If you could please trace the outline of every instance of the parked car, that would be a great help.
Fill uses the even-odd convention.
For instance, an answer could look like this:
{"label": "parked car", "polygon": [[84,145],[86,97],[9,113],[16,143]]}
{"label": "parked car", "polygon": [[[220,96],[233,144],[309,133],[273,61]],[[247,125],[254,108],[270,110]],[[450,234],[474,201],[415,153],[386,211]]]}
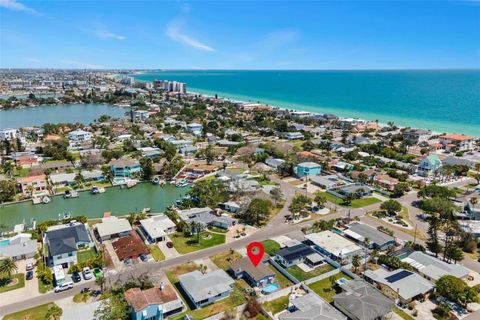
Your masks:
{"label": "parked car", "polygon": [[91,289],[87,287],[87,288],[80,289],[82,290],[79,292],[84,293],[88,293],[90,290]]}
{"label": "parked car", "polygon": [[66,282],[62,284],[55,287],[54,292],[58,293],[59,292],[65,291],[73,288],[73,282]]}
{"label": "parked car", "polygon": [[93,278],[93,274],[90,269],[89,267],[84,267],[83,270],[83,275],[85,280],[89,280]]}
{"label": "parked car", "polygon": [[170,242],[170,241],[166,243],[166,246],[169,248],[173,248],[173,242]]}
{"label": "parked car", "polygon": [[81,277],[79,273],[77,272],[73,272],[72,274],[72,278],[73,282],[77,283],[81,281]]}
{"label": "parked car", "polygon": [[26,276],[26,280],[32,280],[33,278],[33,271],[29,270],[31,271],[27,271]]}
{"label": "parked car", "polygon": [[148,261],[148,257],[147,255],[142,253],[139,257],[140,257],[141,261],[146,262],[144,261]]}
{"label": "parked car", "polygon": [[33,263],[28,263],[26,266],[26,271],[29,271],[34,269],[34,267]]}

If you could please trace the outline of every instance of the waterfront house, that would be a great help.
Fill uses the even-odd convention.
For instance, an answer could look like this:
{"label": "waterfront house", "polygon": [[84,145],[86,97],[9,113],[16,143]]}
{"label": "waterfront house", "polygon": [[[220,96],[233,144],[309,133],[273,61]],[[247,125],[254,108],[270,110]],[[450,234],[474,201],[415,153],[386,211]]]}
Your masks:
{"label": "waterfront house", "polygon": [[234,281],[224,270],[219,269],[205,274],[197,270],[189,273],[178,276],[180,285],[186,294],[188,298],[196,308],[201,308],[222,299],[229,297],[230,294],[233,288]]}
{"label": "waterfront house", "polygon": [[205,226],[211,226],[218,227],[223,229],[227,229],[237,223],[237,220],[228,216],[224,215],[219,215],[213,214],[213,210],[208,207],[202,208],[194,208],[183,210],[177,210],[178,214],[182,220],[189,224],[192,221],[203,224]]}
{"label": "waterfront house", "polygon": [[230,271],[235,279],[243,279],[251,286],[260,288],[265,286],[274,282],[275,274],[273,270],[269,268],[267,264],[269,259],[269,257],[266,253],[263,257],[261,262],[255,267],[248,257],[244,257],[231,264]]}
{"label": "waterfront house", "polygon": [[139,161],[136,160],[131,158],[124,157],[119,159],[114,159],[110,161],[110,168],[112,173],[114,177],[130,177],[135,174],[140,173],[141,169]]}
{"label": "waterfront house", "polygon": [[305,162],[298,164],[295,168],[295,172],[297,176],[297,177],[301,178],[313,176],[317,176],[321,174],[321,166],[318,164],[314,162]]}
{"label": "waterfront house", "polygon": [[89,132],[81,129],[77,129],[68,133],[68,137],[70,142],[73,144],[78,144],[91,141],[93,135]]}
{"label": "waterfront house", "polygon": [[18,133],[17,129],[6,128],[8,129],[4,129],[0,130],[0,140],[4,141],[5,140],[12,140],[16,138]]}
{"label": "waterfront house", "polygon": [[289,299],[289,304],[286,311],[279,314],[278,317],[279,320],[345,320],[348,318],[338,311],[314,292],[311,292],[302,296],[292,297],[294,299]]}
{"label": "waterfront house", "polygon": [[307,264],[312,268],[323,264],[324,260],[316,251],[309,246],[302,243],[300,243],[295,245],[286,247],[279,250],[275,255],[274,260],[279,263],[286,268],[303,263]]}
{"label": "waterfront house", "polygon": [[284,135],[285,139],[290,140],[303,139],[304,137],[304,135],[300,132],[285,132]]}
{"label": "waterfront house", "polygon": [[114,216],[109,216],[111,217],[102,218],[102,222],[95,225],[95,228],[98,235],[99,240],[103,241],[128,236],[132,230],[132,228],[128,220],[123,218],[118,218]]}
{"label": "waterfront house", "polygon": [[353,257],[357,255],[363,257],[365,253],[364,249],[353,242],[329,230],[328,230],[317,233],[312,233],[305,236],[314,247],[318,251],[334,260],[341,262],[349,262]]}
{"label": "waterfront house", "polygon": [[396,301],[398,298],[401,303],[406,304],[414,300],[424,300],[428,294],[432,293],[434,289],[434,285],[416,273],[403,269],[399,269],[391,271],[387,271],[386,269],[381,268],[373,271],[371,270],[366,270],[364,274],[365,280],[375,285],[386,295]]}
{"label": "waterfront house", "polygon": [[333,297],[335,307],[353,320],[379,320],[390,319],[394,302],[372,286],[364,281],[359,279],[355,279],[346,282],[340,285],[342,292]]}
{"label": "waterfront house", "polygon": [[65,225],[60,225],[49,227],[45,233],[43,241],[44,245],[47,249],[48,264],[52,266],[61,265],[65,268],[77,263],[77,251],[81,249],[85,249],[93,247],[94,243],[90,236],[90,234],[87,229],[86,225],[78,222],[72,222]]}
{"label": "waterfront house", "polygon": [[131,112],[126,112],[128,113],[130,117],[130,121],[135,122],[142,122],[148,119],[150,115],[150,112],[146,110],[133,110],[133,109],[129,111]]}
{"label": "waterfront house", "polygon": [[170,284],[165,284],[161,283],[159,287],[155,287],[144,290],[137,288],[132,288],[125,291],[124,295],[128,305],[130,308],[130,319],[135,320],[163,320],[171,316],[183,311],[184,307],[183,301],[179,297],[176,292]]}
{"label": "waterfront house", "polygon": [[102,181],[105,179],[102,171],[94,169],[95,170],[82,170],[81,173],[82,176],[85,181]]}
{"label": "waterfront house", "polygon": [[32,196],[39,195],[47,195],[48,193],[46,177],[43,173],[39,175],[29,176],[27,177],[17,178],[17,182],[20,188],[20,192],[26,195]]}
{"label": "waterfront house", "polygon": [[447,134],[439,137],[441,143],[446,151],[454,150],[463,151],[473,150],[475,146],[475,137],[468,136],[461,134]]}
{"label": "waterfront house", "polygon": [[141,220],[139,229],[145,237],[149,243],[155,243],[166,240],[166,236],[171,233],[175,232],[176,226],[174,222],[170,218],[164,214],[158,214],[146,219]]}
{"label": "waterfront house", "polygon": [[383,232],[377,230],[373,228],[368,225],[361,223],[355,222],[348,225],[348,229],[344,230],[345,236],[358,243],[363,244],[367,238],[369,241],[369,249],[374,249],[382,251],[390,248],[395,246],[395,238]]}
{"label": "waterfront house", "polygon": [[422,176],[426,177],[434,174],[442,167],[442,163],[440,159],[437,155],[431,155],[424,157],[420,162],[417,168],[417,173]]}
{"label": "waterfront house", "polygon": [[129,235],[119,238],[112,240],[112,245],[115,252],[119,260],[123,261],[127,259],[136,259],[142,254],[146,255],[150,253],[148,248],[135,230],[132,230]]}
{"label": "waterfront house", "polygon": [[4,239],[0,241],[0,258],[11,258],[14,260],[28,259],[34,257],[38,250],[37,244],[37,240],[33,239],[31,234],[23,233],[14,236],[10,238]]}
{"label": "waterfront house", "polygon": [[51,185],[57,187],[58,187],[73,185],[75,182],[76,173],[58,173],[56,174],[51,174],[49,177]]}
{"label": "waterfront house", "polygon": [[433,133],[429,130],[419,129],[408,129],[403,132],[403,137],[405,140],[413,145],[415,145],[421,142],[427,141]]}

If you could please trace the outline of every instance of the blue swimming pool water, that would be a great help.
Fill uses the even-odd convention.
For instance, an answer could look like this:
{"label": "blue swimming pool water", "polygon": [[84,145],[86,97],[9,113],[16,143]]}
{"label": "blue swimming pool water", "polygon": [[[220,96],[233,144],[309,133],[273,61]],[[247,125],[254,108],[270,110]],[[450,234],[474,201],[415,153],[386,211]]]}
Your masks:
{"label": "blue swimming pool water", "polygon": [[4,246],[8,246],[10,242],[8,239],[6,240],[0,240],[0,247]]}
{"label": "blue swimming pool water", "polygon": [[270,293],[274,292],[274,291],[278,290],[279,286],[278,284],[270,284],[266,286],[265,286],[262,291],[267,294]]}

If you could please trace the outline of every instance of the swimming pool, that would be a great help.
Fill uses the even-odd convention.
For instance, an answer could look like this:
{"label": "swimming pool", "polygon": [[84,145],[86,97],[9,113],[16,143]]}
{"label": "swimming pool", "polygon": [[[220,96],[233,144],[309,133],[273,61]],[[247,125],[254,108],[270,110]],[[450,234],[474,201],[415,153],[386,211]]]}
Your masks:
{"label": "swimming pool", "polygon": [[0,240],[0,247],[4,246],[8,246],[10,244],[10,240],[6,239],[7,240]]}
{"label": "swimming pool", "polygon": [[262,291],[264,294],[268,294],[273,292],[279,289],[279,285],[275,283],[271,284],[270,284],[266,286],[262,289]]}

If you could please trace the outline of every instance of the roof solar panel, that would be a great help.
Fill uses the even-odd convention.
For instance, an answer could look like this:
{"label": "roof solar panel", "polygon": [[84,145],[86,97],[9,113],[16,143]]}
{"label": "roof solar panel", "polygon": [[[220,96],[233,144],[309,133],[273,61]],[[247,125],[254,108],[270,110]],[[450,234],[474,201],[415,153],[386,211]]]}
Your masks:
{"label": "roof solar panel", "polygon": [[401,271],[395,274],[385,278],[389,283],[393,283],[398,281],[411,275],[412,273],[412,272],[404,270]]}

